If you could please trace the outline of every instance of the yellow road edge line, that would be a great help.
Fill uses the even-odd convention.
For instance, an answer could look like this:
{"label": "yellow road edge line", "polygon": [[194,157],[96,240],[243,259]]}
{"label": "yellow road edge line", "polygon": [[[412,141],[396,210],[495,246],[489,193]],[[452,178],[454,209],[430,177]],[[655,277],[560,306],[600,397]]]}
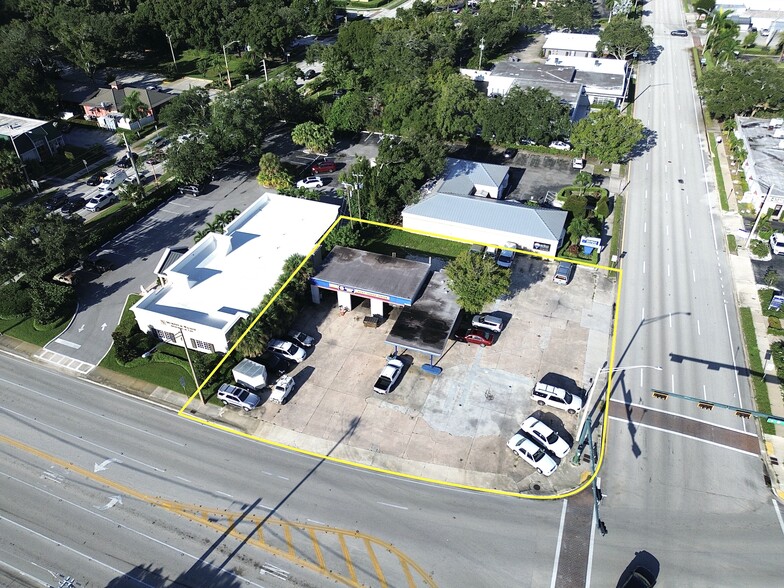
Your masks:
{"label": "yellow road edge line", "polygon": [[[417,234],[444,240],[468,244],[478,244],[488,246],[498,246],[421,230],[404,228],[399,226],[340,215],[333,223],[265,306],[178,412],[178,416],[213,428],[272,446],[334,463],[392,476],[441,486],[492,494],[534,500],[559,500],[573,496],[585,490],[598,475],[603,464],[606,447],[606,432],[608,428],[609,398],[605,402],[599,456],[594,473],[572,490],[552,495],[534,495],[511,491],[473,486],[414,475],[333,457],[302,449],[253,435],[229,426],[215,423],[195,415],[185,413],[186,409],[235,350],[241,341],[276,300],[331,232],[344,220]],[[524,255],[557,261],[561,260],[588,267],[618,273],[618,279],[610,356],[607,391],[611,391],[617,337],[623,269],[607,266],[525,250],[500,247]]]}
{"label": "yellow road edge line", "polygon": [[407,563],[405,560],[400,560],[401,567],[402,567],[410,588],[416,588],[416,584],[415,584],[413,576]]}
{"label": "yellow road edge line", "polygon": [[345,538],[345,534],[339,534],[338,536],[339,542],[341,547],[348,572],[350,577],[355,584],[358,585],[357,579],[356,572],[354,568]]}
{"label": "yellow road edge line", "polygon": [[322,569],[326,569],[326,566],[323,554],[320,547],[319,543],[314,530],[310,528],[309,533],[319,565]]}
{"label": "yellow road edge line", "polygon": [[372,544],[368,539],[364,539],[367,551],[374,569],[381,588],[387,588],[387,583],[384,575],[377,558],[374,552]]}

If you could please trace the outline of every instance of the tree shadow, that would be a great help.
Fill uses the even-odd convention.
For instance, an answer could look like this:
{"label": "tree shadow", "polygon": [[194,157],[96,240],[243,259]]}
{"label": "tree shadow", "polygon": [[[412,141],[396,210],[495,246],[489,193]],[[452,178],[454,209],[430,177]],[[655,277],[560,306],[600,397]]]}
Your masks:
{"label": "tree shadow", "polygon": [[123,588],[128,587],[139,588],[140,586],[154,588],[164,588],[182,586],[208,586],[212,588],[239,588],[246,585],[246,581],[242,579],[233,571],[225,571],[203,562],[198,562],[190,568],[175,578],[170,578],[165,575],[162,567],[154,568],[153,564],[143,565],[138,565],[125,574],[112,580],[107,584],[105,588]]}
{"label": "tree shadow", "polygon": [[632,149],[627,159],[632,159],[640,156],[652,150],[656,146],[658,134],[654,129],[643,128],[642,133],[643,137]]}
{"label": "tree shadow", "polygon": [[651,64],[655,64],[663,52],[665,47],[658,45],[660,46],[652,45],[645,54],[639,56],[638,61],[643,62]]}

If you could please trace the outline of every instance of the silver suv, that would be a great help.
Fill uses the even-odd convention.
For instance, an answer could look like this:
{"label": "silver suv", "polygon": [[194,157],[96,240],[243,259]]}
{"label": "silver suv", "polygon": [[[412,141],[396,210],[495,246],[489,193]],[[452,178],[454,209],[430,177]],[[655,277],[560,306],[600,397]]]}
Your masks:
{"label": "silver suv", "polygon": [[217,395],[218,399],[222,401],[224,405],[232,405],[242,408],[247,412],[258,406],[261,401],[260,397],[247,389],[229,384],[222,384],[219,388]]}

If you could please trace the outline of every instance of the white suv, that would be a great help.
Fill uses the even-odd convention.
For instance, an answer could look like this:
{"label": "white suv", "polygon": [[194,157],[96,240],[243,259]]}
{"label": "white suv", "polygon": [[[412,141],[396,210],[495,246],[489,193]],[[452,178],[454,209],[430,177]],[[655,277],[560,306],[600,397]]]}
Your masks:
{"label": "white suv", "polygon": [[107,207],[113,203],[119,198],[112,191],[108,190],[98,194],[90,199],[87,203],[85,209],[95,212]]}
{"label": "white suv", "polygon": [[278,339],[271,339],[268,344],[268,350],[288,360],[294,361],[298,363],[302,362],[306,356],[305,350],[291,342]]}
{"label": "white suv", "polygon": [[541,406],[547,405],[565,410],[570,414],[574,414],[580,411],[583,406],[583,399],[573,394],[566,390],[540,382],[535,385],[532,394],[532,398]]}
{"label": "white suv", "polygon": [[481,314],[477,315],[474,315],[472,319],[472,326],[490,330],[499,334],[502,330],[504,325],[503,320],[495,316],[488,314]]}

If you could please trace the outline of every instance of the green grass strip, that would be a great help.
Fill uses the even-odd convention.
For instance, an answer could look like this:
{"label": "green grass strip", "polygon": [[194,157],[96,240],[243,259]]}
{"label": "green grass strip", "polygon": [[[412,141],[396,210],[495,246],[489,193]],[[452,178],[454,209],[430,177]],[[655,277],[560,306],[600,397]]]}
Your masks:
{"label": "green grass strip", "polygon": [[692,47],[692,52],[695,70],[696,76],[697,81],[699,81],[703,74],[703,68],[701,64],[699,51],[697,47]]}
{"label": "green grass strip", "polygon": [[730,253],[734,255],[737,255],[737,245],[736,238],[734,234],[728,234],[727,236],[728,248]]}
{"label": "green grass strip", "polygon": [[622,245],[622,231],[624,211],[624,197],[618,194],[615,199],[613,210],[612,232],[610,246],[610,252],[611,256],[618,256]]}
{"label": "green grass strip", "polygon": [[718,154],[717,144],[713,133],[709,133],[709,139],[711,147],[714,170],[716,178],[717,186],[719,193],[721,207],[723,211],[729,211],[729,206],[722,172]]}
{"label": "green grass strip", "polygon": [[[746,346],[749,364],[749,370],[754,394],[756,410],[770,414],[771,406],[768,394],[768,387],[764,380],[763,365],[760,356],[760,351],[757,342],[751,309],[747,307],[740,307],[740,322]],[[759,418],[762,429],[765,434],[775,435],[775,426]]]}

